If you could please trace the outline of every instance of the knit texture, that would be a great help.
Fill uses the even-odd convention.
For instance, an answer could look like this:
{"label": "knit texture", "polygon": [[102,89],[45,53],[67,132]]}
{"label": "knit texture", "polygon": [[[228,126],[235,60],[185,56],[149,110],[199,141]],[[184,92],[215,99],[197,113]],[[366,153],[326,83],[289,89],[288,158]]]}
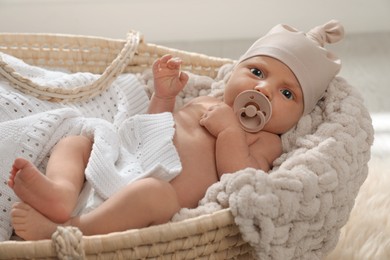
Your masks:
{"label": "knit texture", "polygon": [[90,158],[85,173],[88,181],[101,198],[106,199],[129,183],[142,178],[149,177],[153,177],[164,180],[169,181],[178,175],[181,171],[181,165],[179,157],[173,144],[174,126],[173,118],[171,113],[161,113],[163,114],[137,115],[128,119],[119,127],[118,131],[109,131],[109,127],[100,127],[98,123],[92,122],[88,131],[93,131],[94,141]]}

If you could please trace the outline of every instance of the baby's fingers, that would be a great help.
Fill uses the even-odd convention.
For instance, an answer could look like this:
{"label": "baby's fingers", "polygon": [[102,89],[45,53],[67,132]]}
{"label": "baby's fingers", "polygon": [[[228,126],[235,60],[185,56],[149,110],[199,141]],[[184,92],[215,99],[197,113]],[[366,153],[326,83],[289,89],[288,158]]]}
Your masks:
{"label": "baby's fingers", "polygon": [[207,116],[207,113],[204,113],[201,117],[199,121],[200,125],[203,126],[205,125],[205,121]]}
{"label": "baby's fingers", "polygon": [[166,54],[160,58],[160,61],[164,63],[168,62],[173,56],[170,54]]}
{"label": "baby's fingers", "polygon": [[157,71],[158,70],[162,68],[166,67],[167,62],[172,58],[172,55],[168,54],[166,55],[165,55],[158,59],[157,58],[153,64],[153,70]]}
{"label": "baby's fingers", "polygon": [[182,60],[180,58],[176,57],[172,58],[170,58],[167,62],[167,67],[170,69],[179,69],[182,63]]}

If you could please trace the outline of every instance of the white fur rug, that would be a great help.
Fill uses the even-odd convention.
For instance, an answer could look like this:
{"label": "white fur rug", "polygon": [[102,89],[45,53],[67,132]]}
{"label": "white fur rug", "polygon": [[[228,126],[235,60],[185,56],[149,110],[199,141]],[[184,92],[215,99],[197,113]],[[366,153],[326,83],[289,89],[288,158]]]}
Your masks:
{"label": "white fur rug", "polygon": [[372,150],[372,157],[369,163],[369,173],[367,178],[361,188],[347,224],[342,228],[340,238],[336,248],[327,256],[326,260],[337,260],[341,259],[346,260],[350,259],[356,260],[377,259],[381,260],[390,259],[390,115],[373,115],[373,123],[375,131],[375,141]]}

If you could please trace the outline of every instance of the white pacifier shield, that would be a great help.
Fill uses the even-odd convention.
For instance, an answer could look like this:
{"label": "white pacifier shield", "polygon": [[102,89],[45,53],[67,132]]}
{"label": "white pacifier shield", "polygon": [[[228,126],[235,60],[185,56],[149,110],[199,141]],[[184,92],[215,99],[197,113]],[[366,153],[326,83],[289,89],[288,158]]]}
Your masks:
{"label": "white pacifier shield", "polygon": [[269,120],[271,116],[272,112],[272,108],[270,103],[267,97],[261,93],[257,91],[252,90],[248,90],[239,94],[236,98],[234,102],[233,109],[236,114],[243,129],[248,132],[256,132],[260,131]]}

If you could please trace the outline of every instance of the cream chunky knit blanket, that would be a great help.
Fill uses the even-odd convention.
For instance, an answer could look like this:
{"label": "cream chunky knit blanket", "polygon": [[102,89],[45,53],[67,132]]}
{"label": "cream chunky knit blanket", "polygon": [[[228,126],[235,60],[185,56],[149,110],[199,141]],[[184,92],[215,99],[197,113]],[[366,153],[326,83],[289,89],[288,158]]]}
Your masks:
{"label": "cream chunky knit blanket", "polygon": [[[244,239],[252,245],[258,259],[320,259],[336,246],[339,235],[339,230],[346,223],[360,187],[367,176],[367,163],[370,157],[370,150],[373,140],[373,130],[369,114],[356,90],[341,78],[335,78],[330,85],[323,100],[319,102],[314,111],[300,120],[297,127],[282,136],[284,152],[274,163],[274,168],[267,174],[261,170],[245,169],[233,174],[224,174],[220,181],[209,188],[207,193],[197,209],[183,209],[174,217],[174,221],[230,207]],[[93,100],[75,105],[81,113],[104,118],[114,124],[128,115],[125,111],[136,111],[135,106],[124,100],[132,98],[123,84],[120,89],[117,80],[109,90]],[[10,120],[15,119],[14,113],[19,113],[18,119],[39,105],[39,110],[49,111],[55,105],[20,94],[14,90],[4,80],[0,82],[3,88],[0,93],[2,114],[7,114]],[[178,100],[179,107],[192,97],[209,94],[219,96],[228,77],[232,64],[221,68],[220,74],[215,81],[205,77],[191,75],[189,83]],[[8,206],[1,211],[1,239],[8,239],[10,232]],[[1,205],[9,205],[16,198],[3,184],[2,189]],[[150,73],[144,73],[142,78],[147,90],[151,88]],[[3,182],[9,166],[3,159],[1,162]],[[10,143],[18,140],[16,133],[8,139]],[[7,129],[0,128],[2,139]],[[41,168],[48,158],[42,156]],[[37,69],[24,65],[25,70]],[[11,108],[8,104],[18,99]],[[115,102],[109,101],[112,96],[116,97]],[[47,80],[44,75],[39,75],[43,80]]]}

